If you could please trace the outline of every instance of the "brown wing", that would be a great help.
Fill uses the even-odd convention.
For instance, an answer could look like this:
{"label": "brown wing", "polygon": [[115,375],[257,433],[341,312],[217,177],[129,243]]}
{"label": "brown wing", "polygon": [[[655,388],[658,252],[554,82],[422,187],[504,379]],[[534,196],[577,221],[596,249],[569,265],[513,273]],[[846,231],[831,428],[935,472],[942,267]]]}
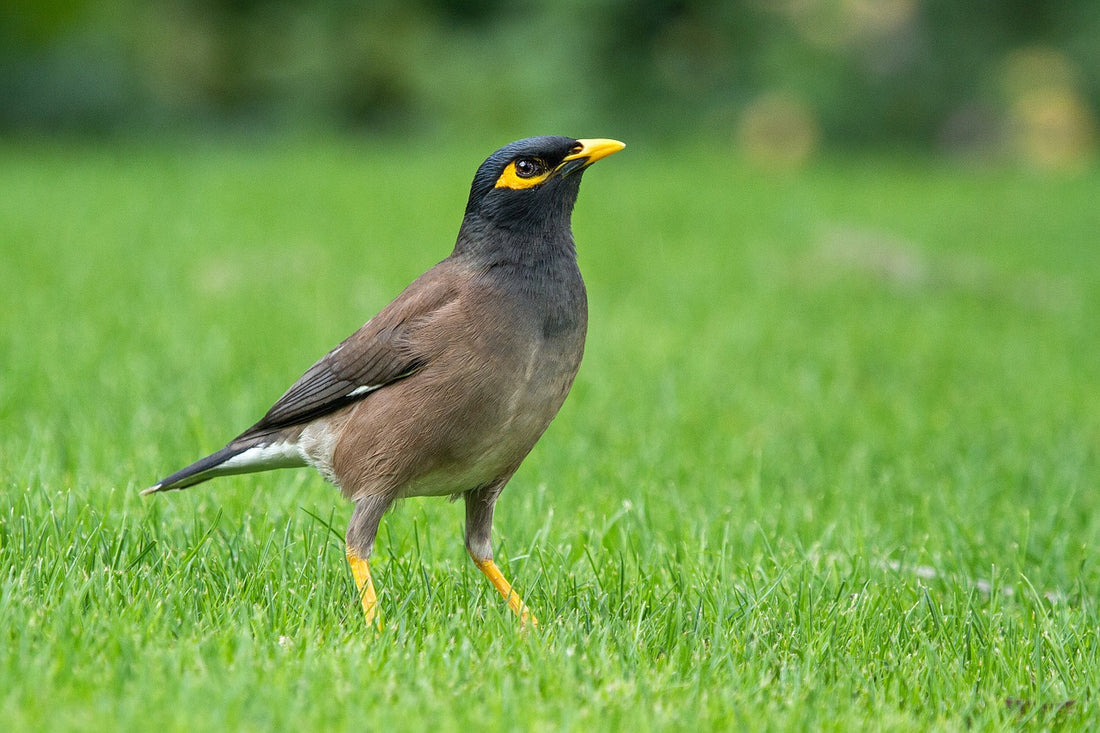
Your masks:
{"label": "brown wing", "polygon": [[261,420],[242,434],[237,439],[250,437],[306,422],[360,400],[391,383],[412,375],[426,364],[431,354],[417,346],[409,336],[410,327],[430,318],[431,314],[454,299],[457,291],[453,284],[450,260],[445,260],[416,280],[381,312],[307,370],[270,409]]}

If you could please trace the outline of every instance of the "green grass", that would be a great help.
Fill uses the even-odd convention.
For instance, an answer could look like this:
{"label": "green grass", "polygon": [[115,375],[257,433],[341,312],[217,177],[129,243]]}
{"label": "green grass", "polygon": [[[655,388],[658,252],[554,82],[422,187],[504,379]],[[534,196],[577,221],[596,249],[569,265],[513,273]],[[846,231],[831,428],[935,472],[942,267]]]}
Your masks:
{"label": "green grass", "polygon": [[591,300],[590,344],[572,397],[497,505],[497,557],[544,623],[536,633],[518,633],[514,618],[463,552],[460,507],[437,499],[405,502],[384,520],[374,561],[386,628],[376,637],[364,630],[340,540],[351,507],[307,470],[227,478],[180,493],[143,500],[136,492],[249,426],[301,371],[451,248],[472,171],[490,147],[293,143],[234,147],[44,144],[0,147],[0,717],[8,730],[171,730],[554,729],[1089,730],[1100,724],[1100,330],[1100,175],[1066,179],[884,156],[825,161],[798,176],[763,175],[720,151],[630,147],[588,174],[574,221]]}

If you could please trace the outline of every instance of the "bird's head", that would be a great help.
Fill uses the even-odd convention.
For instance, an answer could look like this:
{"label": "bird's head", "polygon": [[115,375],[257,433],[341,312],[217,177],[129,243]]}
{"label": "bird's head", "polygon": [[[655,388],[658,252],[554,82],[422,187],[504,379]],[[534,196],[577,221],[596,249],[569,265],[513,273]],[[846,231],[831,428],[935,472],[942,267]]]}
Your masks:
{"label": "bird's head", "polygon": [[625,147],[623,143],[607,139],[576,139],[558,136],[530,137],[511,143],[492,154],[479,168],[474,178],[466,210],[466,219],[475,218],[486,224],[507,229],[541,229],[559,220],[566,226],[578,193],[581,174],[592,163]]}

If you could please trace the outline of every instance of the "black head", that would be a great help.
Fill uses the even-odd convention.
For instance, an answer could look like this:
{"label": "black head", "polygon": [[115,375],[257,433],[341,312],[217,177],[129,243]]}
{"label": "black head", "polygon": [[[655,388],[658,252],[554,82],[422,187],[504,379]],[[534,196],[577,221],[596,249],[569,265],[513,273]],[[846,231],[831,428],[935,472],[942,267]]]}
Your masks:
{"label": "black head", "polygon": [[557,222],[566,226],[578,193],[581,174],[588,165],[623,148],[623,143],[605,139],[576,139],[558,136],[530,137],[511,143],[492,154],[479,168],[474,178],[466,211],[466,219],[478,219],[482,224],[508,229],[542,229]]}

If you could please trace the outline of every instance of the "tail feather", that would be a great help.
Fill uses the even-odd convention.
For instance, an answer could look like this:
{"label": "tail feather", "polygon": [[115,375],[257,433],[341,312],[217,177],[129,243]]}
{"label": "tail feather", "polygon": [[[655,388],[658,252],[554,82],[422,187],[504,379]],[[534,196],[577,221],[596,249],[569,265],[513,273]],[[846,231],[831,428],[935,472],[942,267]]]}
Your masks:
{"label": "tail feather", "polygon": [[173,473],[152,486],[142,491],[141,495],[147,495],[159,492],[182,489],[190,487],[226,473],[224,470],[218,471],[228,460],[243,453],[253,447],[248,445],[236,446],[231,444],[214,453],[203,458]]}
{"label": "tail feather", "polygon": [[219,476],[265,471],[277,468],[302,467],[308,465],[305,456],[295,440],[276,434],[235,440],[220,450],[174,473],[140,493],[144,495],[187,488]]}

